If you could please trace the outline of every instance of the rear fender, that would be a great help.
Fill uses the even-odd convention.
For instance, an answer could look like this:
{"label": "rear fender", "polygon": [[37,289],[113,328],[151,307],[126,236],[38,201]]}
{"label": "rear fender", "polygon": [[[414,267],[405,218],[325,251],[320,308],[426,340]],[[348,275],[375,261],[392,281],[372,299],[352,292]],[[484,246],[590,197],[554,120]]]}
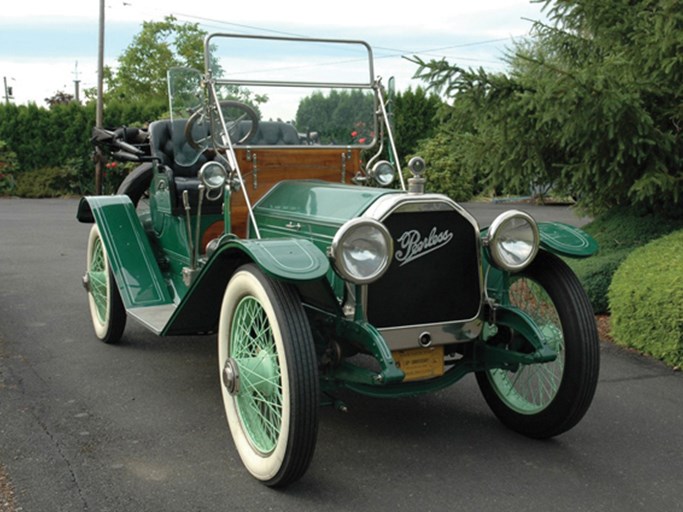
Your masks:
{"label": "rear fender", "polygon": [[148,238],[129,197],[125,195],[115,196],[92,196],[81,199],[78,210],[77,217],[80,222],[95,222],[98,226],[103,243],[107,253],[110,265],[124,305],[126,309],[156,307],[171,304],[173,299],[161,272]]}

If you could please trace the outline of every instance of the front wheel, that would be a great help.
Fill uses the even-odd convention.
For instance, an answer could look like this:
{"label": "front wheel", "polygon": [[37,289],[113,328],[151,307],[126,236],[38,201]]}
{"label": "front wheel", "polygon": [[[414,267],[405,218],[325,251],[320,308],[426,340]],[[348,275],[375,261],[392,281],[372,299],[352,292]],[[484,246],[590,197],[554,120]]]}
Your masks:
{"label": "front wheel", "polygon": [[245,467],[257,479],[270,486],[284,486],[300,478],[308,468],[315,449],[318,425],[319,389],[316,354],[308,321],[296,291],[293,287],[267,277],[255,265],[244,265],[231,279],[225,292],[220,315],[218,339],[219,367],[223,400],[229,427],[238,452]]}
{"label": "front wheel", "polygon": [[90,231],[87,249],[86,273],[84,277],[84,283],[88,292],[88,300],[91,317],[96,336],[106,343],[118,343],[124,331],[126,320],[125,308],[111,270],[108,257],[98,228],[95,223]]}
{"label": "front wheel", "polygon": [[549,344],[558,354],[555,361],[541,364],[522,365],[515,371],[496,369],[478,372],[476,376],[480,388],[489,406],[502,423],[521,434],[534,438],[549,438],[569,430],[581,420],[591,403],[597,384],[599,369],[599,342],[592,307],[578,279],[562,260],[549,253],[541,252],[527,269],[511,277],[508,292],[509,303],[527,312],[537,324]]}

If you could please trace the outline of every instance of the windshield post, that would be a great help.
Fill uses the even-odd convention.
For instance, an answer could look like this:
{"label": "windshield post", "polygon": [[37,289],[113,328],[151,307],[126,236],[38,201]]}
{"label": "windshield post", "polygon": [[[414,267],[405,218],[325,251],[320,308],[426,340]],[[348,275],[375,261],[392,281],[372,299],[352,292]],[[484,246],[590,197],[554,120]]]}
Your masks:
{"label": "windshield post", "polygon": [[383,88],[381,82],[381,78],[378,77],[375,82],[374,86],[377,92],[383,121],[389,141],[390,147],[395,160],[395,163],[400,181],[402,190],[406,190],[402,169],[396,148],[393,132],[386,109],[385,100],[383,94]]}
{"label": "windshield post", "polygon": [[[206,83],[209,91],[211,115],[217,114],[221,129],[219,136],[221,138],[220,147],[225,148],[226,157],[232,169],[234,170],[239,182],[241,190],[247,206],[248,214],[253,226],[256,238],[260,239],[261,237],[246,187],[244,183],[240,167],[234,149],[218,99],[213,80],[207,80]],[[214,140],[214,147],[217,151],[216,145]]]}

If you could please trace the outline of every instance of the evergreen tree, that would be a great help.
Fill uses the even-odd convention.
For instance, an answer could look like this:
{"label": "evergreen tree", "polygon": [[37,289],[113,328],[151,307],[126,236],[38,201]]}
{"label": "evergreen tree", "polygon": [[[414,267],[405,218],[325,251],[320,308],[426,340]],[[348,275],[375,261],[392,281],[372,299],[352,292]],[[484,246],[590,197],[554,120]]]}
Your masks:
{"label": "evergreen tree", "polygon": [[[618,205],[639,205],[679,215],[683,185],[683,146],[680,139],[683,119],[683,13],[678,0],[559,0],[545,2],[550,24],[535,23],[533,39],[516,46],[509,60],[510,71],[504,75],[462,68],[443,61],[424,62],[417,59],[419,76],[427,80],[433,89],[442,92],[450,99],[454,110],[469,115],[465,121],[454,115],[445,130],[471,143],[472,163],[488,170],[493,183],[521,188],[545,182],[578,197],[589,210],[596,212]],[[485,153],[479,150],[488,144],[491,150]]]}
{"label": "evergreen tree", "polygon": [[393,118],[393,124],[395,133],[397,150],[399,154],[399,158],[402,162],[406,160],[407,156],[415,153],[419,142],[432,137],[438,126],[436,115],[442,103],[437,94],[428,94],[424,88],[418,86],[415,90],[411,88],[397,93],[394,99]]}

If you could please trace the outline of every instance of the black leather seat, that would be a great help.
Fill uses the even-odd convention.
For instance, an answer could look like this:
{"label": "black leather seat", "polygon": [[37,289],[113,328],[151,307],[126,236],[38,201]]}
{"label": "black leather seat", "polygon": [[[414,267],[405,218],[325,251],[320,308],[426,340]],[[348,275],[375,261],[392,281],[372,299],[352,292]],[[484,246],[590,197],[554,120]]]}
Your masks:
{"label": "black leather seat", "polygon": [[[198,204],[200,181],[197,174],[205,162],[209,161],[204,151],[197,156],[197,150],[191,147],[185,138],[184,132],[187,120],[182,119],[162,120],[151,123],[149,129],[151,155],[158,158],[160,162],[159,169],[167,175],[171,191],[173,214],[184,214],[184,207],[182,199],[183,193],[187,189],[191,207],[195,210]],[[222,213],[222,201],[208,201],[204,200],[202,209],[202,213]],[[193,162],[187,166],[178,162]]]}
{"label": "black leather seat", "polygon": [[[293,125],[284,122],[262,121],[258,123],[257,133],[243,145],[250,146],[266,146],[295,145],[300,144],[298,132]],[[239,127],[238,140],[246,135],[251,127],[251,121],[241,121]]]}

